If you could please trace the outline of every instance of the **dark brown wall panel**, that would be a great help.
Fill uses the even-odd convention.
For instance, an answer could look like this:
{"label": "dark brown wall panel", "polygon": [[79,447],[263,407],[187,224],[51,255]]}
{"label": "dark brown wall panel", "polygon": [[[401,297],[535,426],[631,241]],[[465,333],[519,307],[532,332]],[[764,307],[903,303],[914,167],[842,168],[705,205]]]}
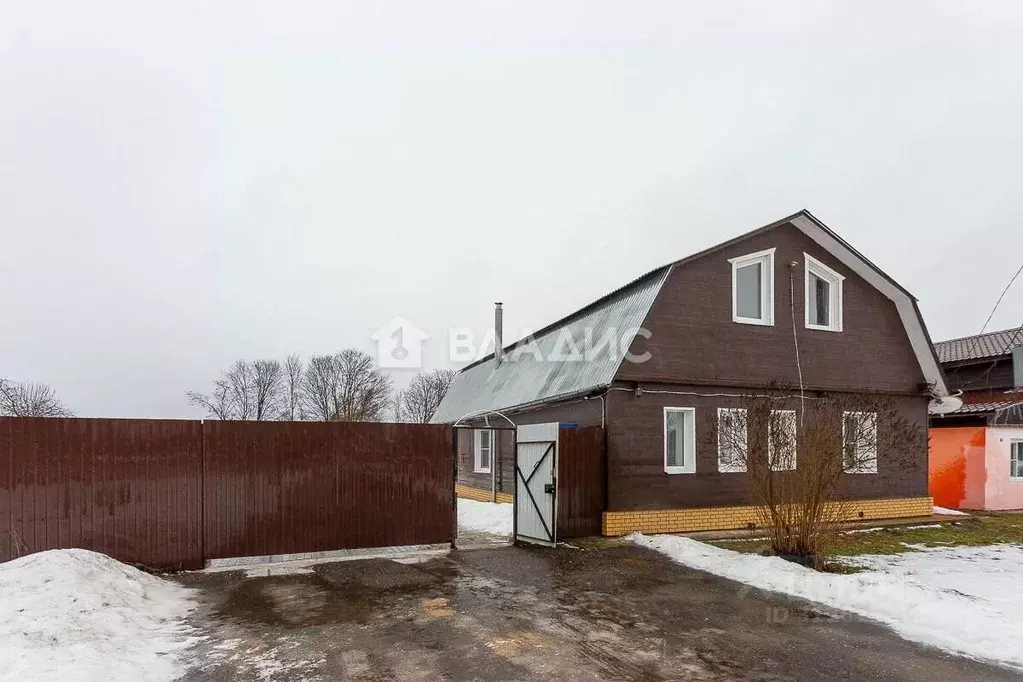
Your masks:
{"label": "dark brown wall panel", "polygon": [[[557,422],[576,424],[580,426],[600,425],[602,421],[602,403],[598,397],[587,400],[578,400],[561,403],[509,415],[511,420],[517,425]],[[491,474],[478,473],[474,472],[474,443],[471,429],[461,427],[457,432],[458,482],[464,484],[487,489],[491,489]],[[514,494],[515,490],[514,470],[515,464],[515,430],[500,430],[498,439],[496,482],[498,491]],[[491,416],[491,424],[504,423],[500,418]]]}
{"label": "dark brown wall panel", "polygon": [[[651,339],[638,338],[631,349],[637,355],[647,351],[653,356],[645,363],[623,363],[617,379],[731,386],[764,386],[771,382],[799,385],[793,339],[790,273],[793,279],[795,313],[803,379],[808,388],[844,391],[916,392],[924,378],[894,303],[841,263],[795,227],[785,224],[673,269],[642,325],[651,332]],[[775,247],[774,326],[739,324],[732,321],[731,283],[732,269],[728,259]],[[804,321],[804,251],[846,277],[843,287],[843,332],[806,330]]]}
{"label": "dark brown wall panel", "polygon": [[454,524],[451,426],[439,425],[360,423],[271,423],[211,421],[205,423],[205,550],[207,558],[284,554],[352,548],[441,543],[452,540]]}
{"label": "dark brown wall panel", "polygon": [[515,431],[507,429],[496,429],[494,461],[491,473],[475,472],[475,445],[473,429],[467,428],[457,428],[457,475],[459,483],[488,490],[495,484],[498,492],[514,493],[514,463]]}
{"label": "dark brown wall panel", "polygon": [[202,566],[199,493],[201,482],[200,422],[154,420],[0,418],[0,561],[45,549],[80,547],[105,553],[119,560],[159,568],[197,568]]}
{"label": "dark brown wall panel", "polygon": [[557,534],[559,539],[600,535],[602,512],[606,511],[606,480],[607,468],[604,429],[598,426],[575,428],[563,428],[559,430],[559,447],[557,485]]}
{"label": "dark brown wall panel", "polygon": [[[739,473],[718,473],[717,445],[710,437],[718,407],[736,406],[738,400],[722,396],[657,394],[647,391],[637,398],[632,391],[614,390],[608,394],[608,509],[615,511],[636,509],[702,507],[747,504],[749,500],[745,474]],[[927,444],[924,438],[918,451],[910,457],[886,458],[884,452],[878,453],[878,474],[846,474],[841,483],[840,496],[849,499],[911,497],[928,495],[927,464]],[[692,474],[668,474],[664,472],[664,448],[663,407],[696,407],[696,472]],[[900,412],[923,430],[927,427],[927,397],[898,397]],[[657,385],[656,390],[709,394],[707,387],[680,385]],[[779,402],[778,409],[798,409],[798,399],[790,404]],[[742,394],[742,389],[714,389],[721,393]]]}

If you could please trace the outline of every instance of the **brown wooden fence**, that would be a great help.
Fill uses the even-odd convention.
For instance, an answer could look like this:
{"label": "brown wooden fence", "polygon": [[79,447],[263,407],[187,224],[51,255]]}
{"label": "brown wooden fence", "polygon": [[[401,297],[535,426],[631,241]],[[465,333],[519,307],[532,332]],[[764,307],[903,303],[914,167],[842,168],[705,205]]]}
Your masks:
{"label": "brown wooden fence", "polygon": [[148,420],[0,418],[0,561],[51,548],[82,547],[108,554],[120,560],[160,568],[199,568],[208,558],[295,553],[334,549],[449,542],[455,535],[452,429],[442,425],[188,421]]}
{"label": "brown wooden fence", "polygon": [[434,425],[359,423],[263,422],[205,422],[205,558],[297,553],[335,549],[441,543],[451,541],[454,532],[453,499],[454,492],[451,427]]}
{"label": "brown wooden fence", "polygon": [[598,426],[559,429],[558,477],[557,486],[557,534],[559,538],[569,538],[593,536],[601,533],[601,517],[606,508],[607,465],[604,429]]}

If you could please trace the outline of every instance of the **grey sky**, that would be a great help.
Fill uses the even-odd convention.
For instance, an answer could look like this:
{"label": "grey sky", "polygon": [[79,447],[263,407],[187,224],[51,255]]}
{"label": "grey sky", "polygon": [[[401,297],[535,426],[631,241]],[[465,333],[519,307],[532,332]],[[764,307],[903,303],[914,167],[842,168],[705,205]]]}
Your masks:
{"label": "grey sky", "polygon": [[[494,299],[506,302],[506,328],[542,325],[663,263],[807,207],[917,296],[934,339],[975,333],[1022,256],[1023,7],[1018,3],[845,3],[513,2],[497,3],[95,2],[8,3],[0,29],[0,377],[50,382],[78,415],[192,417],[183,392],[206,388],[222,367],[239,357],[321,353],[352,345],[372,352],[371,332],[400,313],[428,331],[427,366],[445,365],[447,326],[487,327]],[[991,328],[1023,322],[1022,282],[1006,298]]]}

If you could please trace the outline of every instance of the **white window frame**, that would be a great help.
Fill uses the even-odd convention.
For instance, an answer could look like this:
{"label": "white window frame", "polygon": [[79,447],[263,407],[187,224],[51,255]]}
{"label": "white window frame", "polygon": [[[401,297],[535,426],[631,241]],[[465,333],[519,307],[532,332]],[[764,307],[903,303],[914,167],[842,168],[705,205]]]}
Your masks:
{"label": "white window frame", "polygon": [[[494,457],[494,430],[490,429],[476,429],[474,432],[474,473],[491,473]],[[485,433],[487,435],[488,445],[488,460],[486,468],[482,466],[483,438]]]}
{"label": "white window frame", "polygon": [[[806,329],[837,332],[843,332],[843,284],[845,277],[804,252],[804,307],[805,313],[804,320]],[[811,304],[816,302],[815,292],[811,291],[811,274],[823,280],[829,284],[829,303],[830,325],[811,324]]]}
{"label": "white window frame", "polygon": [[[774,260],[775,248],[765,250],[730,259],[728,259],[732,266],[732,320],[737,323],[767,326],[774,326]],[[756,264],[761,263],[761,318],[753,318],[743,317],[738,314],[737,285],[737,272],[740,268]]]}
{"label": "white window frame", "polygon": [[[771,420],[768,425],[768,460],[773,471],[782,471],[795,470],[797,467],[798,447],[797,438],[798,428],[795,410],[771,410]],[[770,428],[774,420],[774,415],[784,415],[791,427],[791,442],[793,449],[791,456],[786,463],[792,466],[776,466],[774,451],[774,443],[771,437]]]}
{"label": "white window frame", "polygon": [[[871,412],[843,412],[842,417],[842,448],[841,455],[843,459],[843,470],[849,474],[875,474],[878,472],[877,465],[877,413]],[[850,469],[846,467],[845,462],[846,434],[846,417],[850,415],[854,415],[861,419],[865,417],[871,417],[874,421],[874,440],[872,456],[872,465],[862,466]],[[865,459],[858,455],[856,459]]]}
{"label": "white window frame", "polygon": [[[724,428],[723,423],[723,417],[727,414],[732,414],[735,416],[741,416],[741,424],[744,440],[748,439],[748,434],[747,411],[742,408],[718,408],[717,412],[718,420],[718,473],[742,473],[746,472],[746,465],[744,460],[738,463],[728,462],[724,456],[722,445],[721,434]],[[747,453],[748,451],[748,440],[747,442]]]}
{"label": "white window frame", "polygon": [[[696,418],[695,407],[663,407],[663,460],[665,474],[693,474],[696,470],[695,426]],[[686,427],[683,436],[683,454],[692,453],[688,459],[684,458],[682,466],[668,466],[668,414],[674,412],[680,412],[689,415],[684,423]]]}
{"label": "white window frame", "polygon": [[[1010,441],[1009,457],[1010,469],[1010,480],[1014,481],[1023,482],[1023,440],[1014,439]],[[1019,474],[1013,476],[1014,462],[1019,459]]]}

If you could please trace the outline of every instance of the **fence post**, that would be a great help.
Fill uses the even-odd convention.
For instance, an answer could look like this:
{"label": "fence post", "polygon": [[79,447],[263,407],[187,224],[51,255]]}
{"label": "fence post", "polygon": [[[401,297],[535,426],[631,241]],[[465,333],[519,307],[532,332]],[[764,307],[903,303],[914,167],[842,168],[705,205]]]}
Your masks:
{"label": "fence post", "polygon": [[206,460],[205,420],[201,419],[199,423],[200,449],[199,499],[199,555],[201,566],[205,567],[206,560],[205,547],[206,518],[205,511],[205,494]]}
{"label": "fence post", "polygon": [[453,475],[452,486],[451,503],[453,511],[451,542],[451,549],[456,549],[456,542],[458,534],[458,502],[456,488],[458,481],[458,431],[456,427],[451,427],[450,434],[452,441],[451,453],[452,457],[452,477]]}

